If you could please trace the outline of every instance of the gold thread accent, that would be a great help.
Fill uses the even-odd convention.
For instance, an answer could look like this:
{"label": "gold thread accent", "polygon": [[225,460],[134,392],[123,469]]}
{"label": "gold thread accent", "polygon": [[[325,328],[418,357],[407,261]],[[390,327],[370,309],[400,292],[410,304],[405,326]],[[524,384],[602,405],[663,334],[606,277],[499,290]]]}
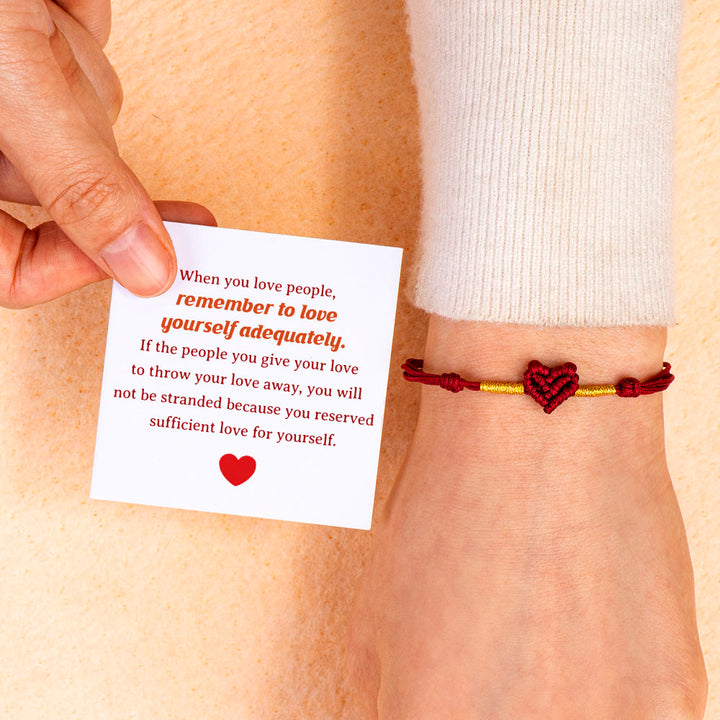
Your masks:
{"label": "gold thread accent", "polygon": [[579,386],[574,395],[580,397],[595,397],[609,395],[616,395],[616,389],[614,385],[586,385],[584,386]]}
{"label": "gold thread accent", "polygon": [[[500,394],[513,394],[515,395],[524,394],[524,384],[517,382],[491,381],[479,381],[479,391]],[[577,397],[596,397],[616,394],[616,389],[614,385],[589,385],[579,386],[574,394]]]}
{"label": "gold thread accent", "polygon": [[491,381],[480,381],[479,388],[481,391],[499,394],[524,394],[524,387],[523,383],[513,382]]}

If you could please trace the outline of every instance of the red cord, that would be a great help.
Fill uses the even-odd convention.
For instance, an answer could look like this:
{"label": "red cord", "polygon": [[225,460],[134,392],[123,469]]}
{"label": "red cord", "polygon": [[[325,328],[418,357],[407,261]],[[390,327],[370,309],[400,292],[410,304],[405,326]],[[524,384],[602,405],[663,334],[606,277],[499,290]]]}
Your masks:
{"label": "red cord", "polygon": [[671,366],[668,362],[664,362],[662,370],[656,375],[644,382],[640,382],[636,378],[630,377],[625,378],[619,381],[615,387],[617,395],[624,397],[636,397],[662,391],[666,389],[674,379],[674,375],[670,374]]}
{"label": "red cord", "polygon": [[405,379],[412,382],[418,382],[428,385],[435,385],[454,393],[467,389],[476,391],[480,389],[480,383],[466,380],[462,378],[456,373],[447,373],[438,375],[423,372],[423,359],[408,359],[401,367]]}
{"label": "red cord", "polygon": [[[566,399],[574,394],[578,387],[577,368],[572,362],[555,368],[548,368],[535,359],[529,363],[523,379],[525,393],[530,395],[543,406],[546,412],[550,412]],[[455,393],[466,389],[476,391],[480,390],[481,382],[466,380],[456,373],[432,374],[423,371],[423,359],[409,359],[402,365],[403,377],[408,381],[437,386]],[[671,365],[665,361],[661,371],[644,382],[632,377],[623,378],[615,386],[616,394],[621,397],[634,397],[651,394],[665,390],[674,381],[674,376],[670,373]]]}

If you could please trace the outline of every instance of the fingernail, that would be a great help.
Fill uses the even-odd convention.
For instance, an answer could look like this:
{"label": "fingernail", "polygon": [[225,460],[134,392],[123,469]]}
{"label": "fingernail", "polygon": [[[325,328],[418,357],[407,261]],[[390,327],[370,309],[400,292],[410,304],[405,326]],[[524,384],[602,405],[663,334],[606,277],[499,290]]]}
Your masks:
{"label": "fingernail", "polygon": [[107,265],[115,279],[133,293],[143,296],[153,296],[165,290],[170,281],[173,268],[173,263],[168,251],[147,224],[141,223],[126,232],[107,246],[100,252],[100,256]]}

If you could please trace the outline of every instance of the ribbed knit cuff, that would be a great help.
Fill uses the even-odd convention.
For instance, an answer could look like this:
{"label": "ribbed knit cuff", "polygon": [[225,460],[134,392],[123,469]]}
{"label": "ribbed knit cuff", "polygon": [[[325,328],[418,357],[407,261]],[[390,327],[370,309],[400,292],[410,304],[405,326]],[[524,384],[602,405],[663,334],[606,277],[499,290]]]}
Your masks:
{"label": "ribbed knit cuff", "polygon": [[682,0],[408,0],[409,26],[420,112],[424,192],[420,254],[414,301],[427,311],[455,319],[547,325],[668,325],[674,323],[672,221],[675,98],[678,54],[683,8]]}

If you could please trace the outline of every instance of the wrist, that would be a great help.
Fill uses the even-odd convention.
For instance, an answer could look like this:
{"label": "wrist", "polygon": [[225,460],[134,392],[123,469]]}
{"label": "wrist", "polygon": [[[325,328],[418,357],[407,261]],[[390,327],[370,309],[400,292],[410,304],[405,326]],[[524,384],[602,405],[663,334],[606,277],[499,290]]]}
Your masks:
{"label": "wrist", "polygon": [[581,382],[586,384],[611,383],[627,376],[642,378],[651,376],[661,369],[668,331],[665,327],[635,326],[613,327],[553,327],[454,321],[433,314],[429,321],[424,361],[425,370],[429,372],[456,372],[466,377],[500,380],[520,380],[530,360],[535,359],[550,367],[570,361],[577,366]]}
{"label": "wrist", "polygon": [[[662,401],[662,393],[634,398],[623,398],[615,396],[570,398],[549,416],[527,395],[498,395],[465,391],[455,394],[436,387],[423,386],[421,409],[417,432],[421,441],[443,446],[451,453],[492,454],[511,462],[522,455],[526,462],[550,458],[570,468],[574,465],[589,465],[603,458],[625,464],[651,460],[656,466],[665,464]],[[521,381],[529,360],[536,359],[550,367],[570,361],[576,364],[581,384],[614,384],[624,377],[649,378],[661,369],[666,341],[666,327],[625,327],[609,328],[543,327],[457,322],[434,316],[430,320],[425,357],[425,370],[434,373],[455,372],[470,380]]]}

